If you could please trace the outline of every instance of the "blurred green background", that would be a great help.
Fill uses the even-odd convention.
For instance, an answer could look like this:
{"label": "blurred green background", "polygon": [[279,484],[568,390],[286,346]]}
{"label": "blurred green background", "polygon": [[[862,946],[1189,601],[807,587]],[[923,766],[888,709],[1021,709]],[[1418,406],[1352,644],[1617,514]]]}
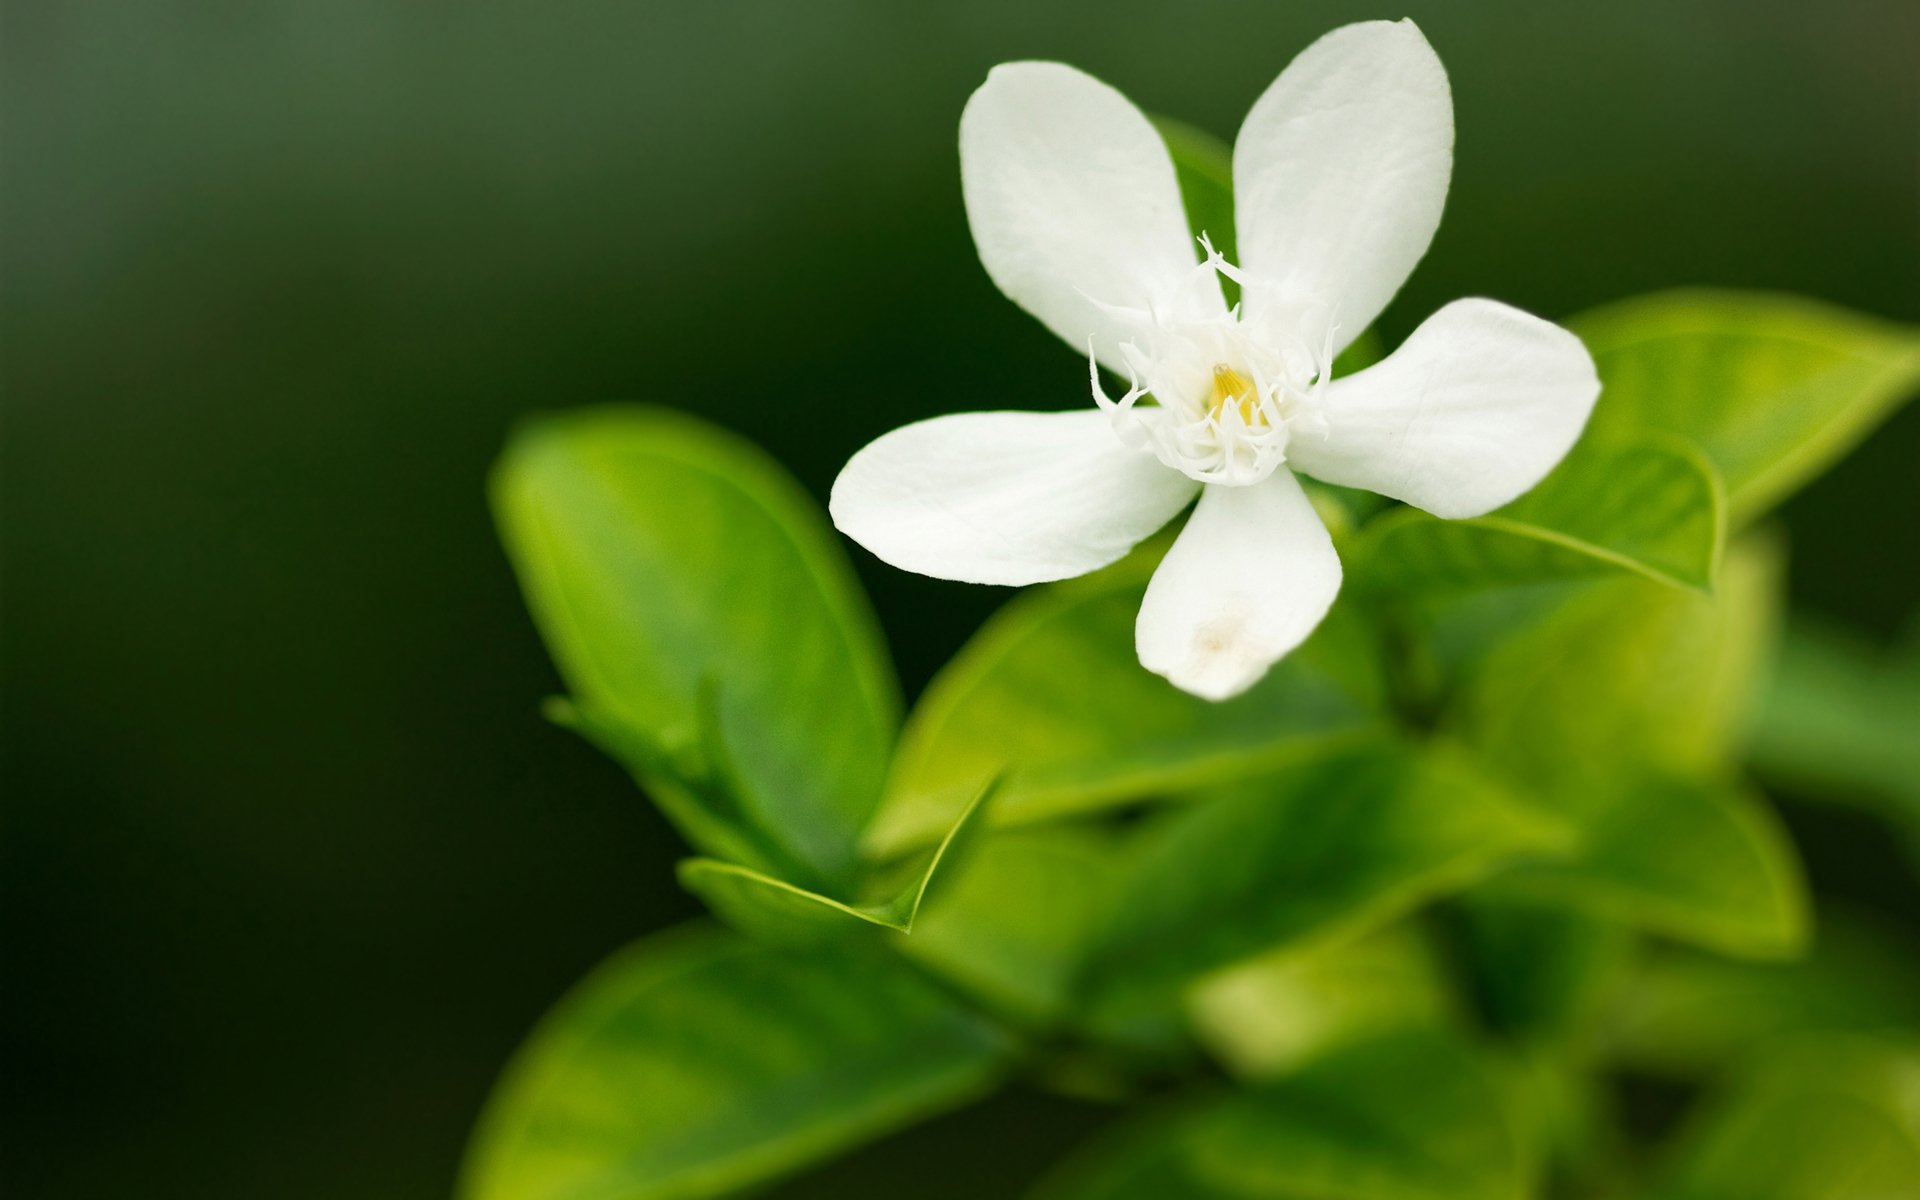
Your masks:
{"label": "blurred green background", "polygon": [[[671,879],[679,842],[614,765],[535,714],[557,683],[497,546],[481,490],[487,466],[521,413],[624,398],[680,405],[762,442],[819,497],[851,451],[899,422],[948,410],[1084,404],[1084,365],[994,291],[974,257],[961,210],[954,140],[960,105],[994,62],[1037,56],[1080,64],[1146,106],[1230,137],[1247,106],[1295,52],[1334,24],[1412,14],[1451,70],[1460,132],[1454,190],[1433,253],[1382,323],[1390,345],[1445,299],[1485,293],[1555,318],[1624,295],[1690,282],[1799,291],[1880,315],[1920,321],[1920,11],[1908,0],[1537,3],[898,3],[894,2],[530,5],[10,2],[0,17],[4,261],[4,827],[0,827],[9,1195],[376,1198],[443,1194],[483,1091],[535,1016],[605,951],[698,910]],[[1891,638],[1914,600],[1920,411],[1909,410],[1786,510],[1799,609]],[[791,1184],[783,1195],[885,1194],[893,1165],[981,1136],[997,1149],[938,1178],[958,1197],[1046,1162],[1099,1118],[1093,1110],[1016,1094]],[[911,695],[1005,593],[910,578],[860,556]],[[1876,830],[1852,817],[1789,811],[1820,892],[1914,921],[1920,891]]]}

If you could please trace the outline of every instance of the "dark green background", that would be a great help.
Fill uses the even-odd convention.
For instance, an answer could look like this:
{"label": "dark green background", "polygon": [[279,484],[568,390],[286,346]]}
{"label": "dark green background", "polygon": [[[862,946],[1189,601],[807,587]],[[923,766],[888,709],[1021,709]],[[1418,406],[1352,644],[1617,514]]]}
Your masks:
{"label": "dark green background", "polygon": [[[540,1010],[607,949],[696,910],[671,882],[677,840],[615,768],[534,711],[557,683],[518,600],[483,504],[482,476],[517,415],[615,398],[675,404],[747,432],[821,494],[849,453],[892,425],[945,410],[1085,404],[1083,363],[995,293],[974,259],[959,201],[954,127],[967,93],[1002,59],[1052,56],[1084,66],[1151,108],[1230,136],[1246,108],[1298,48],[1337,23],[1404,11],[1330,3],[578,3],[10,3],[4,9],[4,774],[6,1167],[15,1197],[398,1197],[442,1194],[491,1075]],[[1486,293],[1554,317],[1631,293],[1691,282],[1796,290],[1906,321],[1920,319],[1920,21],[1910,0],[1556,2],[1407,3],[1453,74],[1459,133],[1455,186],[1434,251],[1382,324],[1391,342],[1446,298]],[[1903,623],[1916,590],[1912,546],[1920,415],[1911,411],[1789,508],[1798,603],[1885,635]],[[799,1189],[819,1195],[886,1194],[890,1172],[970,1136],[995,1150],[921,1179],[922,1195],[977,1195],[1049,1158],[1091,1117],[1029,1097],[956,1121]],[[908,578],[862,558],[911,694],[1004,594]],[[1898,904],[1906,884],[1865,829],[1804,827],[1817,883]]]}

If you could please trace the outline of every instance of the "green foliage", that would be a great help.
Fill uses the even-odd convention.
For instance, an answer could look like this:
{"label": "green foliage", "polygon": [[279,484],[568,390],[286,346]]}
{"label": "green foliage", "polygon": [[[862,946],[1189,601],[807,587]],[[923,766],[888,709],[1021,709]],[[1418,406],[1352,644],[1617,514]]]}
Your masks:
{"label": "green foliage", "polygon": [[1605,390],[1588,436],[1604,440],[1658,429],[1684,437],[1703,452],[1725,480],[1735,526],[1748,523],[1833,464],[1920,386],[1920,332],[1798,297],[1688,289],[1632,299],[1585,314],[1570,323],[1594,355]]}
{"label": "green foliage", "polygon": [[[1629,302],[1580,319],[1606,387],[1585,440],[1537,489],[1487,518],[1445,522],[1349,489],[1313,488],[1347,568],[1347,592],[1311,639],[1241,697],[1216,705],[1178,691],[1135,661],[1133,623],[1164,537],[1104,571],[1016,596],[938,673],[897,733],[895,686],[872,616],[816,506],[759,453],[709,425],[652,409],[596,411],[534,423],[516,437],[494,478],[495,511],[526,596],[572,694],[548,710],[626,764],[698,851],[679,878],[738,933],[703,925],[638,943],[595,972],[541,1025],[497,1089],[467,1160],[469,1200],[622,1200],[720,1195],[755,1185],[979,1094],[1004,1075],[1104,1102],[1168,1093],[1071,1158],[1040,1190],[1061,1200],[1138,1196],[1392,1200],[1645,1195],[1684,1200],[1890,1195],[1912,1173],[1920,992],[1909,950],[1832,921],[1809,949],[1809,904],[1795,851],[1741,762],[1806,797],[1871,806],[1920,847],[1919,659],[1796,625],[1779,653],[1783,548],[1752,520],[1841,455],[1920,380],[1915,334],[1803,301],[1690,292]],[[1715,1082],[1716,1097],[1649,1177],[1608,1086],[1615,1072]],[[1231,254],[1231,160],[1213,138],[1163,122],[1192,221]],[[1371,333],[1347,352],[1343,373],[1382,354]]]}
{"label": "green foliage", "polygon": [[1526,1195],[1531,1166],[1513,1088],[1495,1063],[1461,1039],[1437,1032],[1412,1030],[1338,1045],[1281,1076],[1236,1094],[1123,1129],[1068,1166],[1040,1195],[1048,1200],[1154,1200],[1177,1196],[1205,1200],[1257,1200],[1269,1197],[1312,1197],[1321,1200],[1508,1200]]}
{"label": "green foliage", "polygon": [[1790,786],[1801,796],[1861,807],[1882,815],[1904,839],[1915,861],[1920,863],[1920,734],[1920,637],[1909,636],[1905,645],[1880,649],[1842,632],[1803,623],[1790,628],[1749,737],[1751,759],[1762,776]]}
{"label": "green foliage", "polygon": [[1445,968],[1432,941],[1408,923],[1386,926],[1356,939],[1281,947],[1213,974],[1193,987],[1187,996],[1197,1037],[1231,1072],[1256,1080],[1284,1074],[1332,1048],[1405,1030],[1460,1028],[1464,1022]]}
{"label": "green foliage", "polygon": [[1162,817],[1127,870],[1127,885],[1095,945],[1084,980],[1096,1009],[1121,1012],[1153,1000],[1199,976],[1269,948],[1344,935],[1389,920],[1432,896],[1462,887],[1518,856],[1553,851],[1561,833],[1549,820],[1516,803],[1450,754],[1388,745],[1345,754],[1277,775],[1246,782]]}
{"label": "green foliage", "polygon": [[1041,1027],[1062,1023],[1071,1016],[1074,987],[1094,934],[1107,914],[1121,876],[1119,840],[1102,829],[1063,825],[1000,831],[983,836],[965,866],[933,900],[909,936],[899,939],[898,949],[1022,1023]]}
{"label": "green foliage", "polygon": [[1351,584],[1364,595],[1439,597],[1453,592],[1600,576],[1623,570],[1677,586],[1708,589],[1717,568],[1724,525],[1720,484],[1711,466],[1685,444],[1668,438],[1647,437],[1617,444],[1586,440],[1538,487],[1495,512],[1479,518],[1445,521],[1405,506],[1370,524],[1352,555]]}
{"label": "green foliage", "polygon": [[857,837],[877,799],[897,718],[897,687],[872,613],[817,508],[764,454],[711,426],[664,410],[606,408],[531,422],[517,434],[492,479],[495,512],[526,597],[574,698],[574,713],[662,799],[688,839],[712,852],[809,883],[846,885],[855,874]]}
{"label": "green foliage", "polygon": [[702,858],[684,860],[677,869],[681,884],[702,898],[721,917],[740,930],[773,942],[808,944],[874,926],[909,932],[936,876],[957,857],[974,826],[973,817],[988,801],[996,784],[989,782],[968,802],[940,844],[900,871],[886,873],[899,877],[897,883],[882,874],[874,877],[876,896],[865,903],[849,904],[737,864]]}
{"label": "green foliage", "polygon": [[990,818],[1000,824],[1050,819],[1249,774],[1365,739],[1383,729],[1384,687],[1368,629],[1351,614],[1338,614],[1250,691],[1221,705],[1181,692],[1139,666],[1133,651],[1133,622],[1157,555],[1151,547],[1100,573],[1019,596],[986,624],[927,688],[904,728],[886,797],[868,833],[872,848],[892,853],[944,830],[980,778],[1004,770],[1007,776]]}
{"label": "green foliage", "polygon": [[635,944],[596,969],[544,1019],[496,1089],[470,1148],[462,1191],[467,1200],[657,1200],[724,1195],[915,1119],[966,1101],[989,1086],[1009,1048],[999,1033],[882,951],[860,943],[785,953],[713,929],[686,929]]}
{"label": "green foliage", "polygon": [[1913,1195],[1920,1167],[1920,1049],[1910,1041],[1830,1036],[1805,1038],[1770,1047],[1753,1067],[1729,1082],[1687,1134],[1654,1194],[1658,1200],[1884,1200]]}
{"label": "green foliage", "polygon": [[1798,1032],[1868,1033],[1920,1029],[1920,964],[1894,939],[1855,919],[1839,919],[1829,912],[1823,921],[1820,939],[1806,959],[1782,963],[1733,960],[1672,947],[1649,956],[1609,1016],[1606,1051],[1614,1060],[1640,1074],[1673,1078],[1696,1078],[1752,1058],[1778,1038]]}

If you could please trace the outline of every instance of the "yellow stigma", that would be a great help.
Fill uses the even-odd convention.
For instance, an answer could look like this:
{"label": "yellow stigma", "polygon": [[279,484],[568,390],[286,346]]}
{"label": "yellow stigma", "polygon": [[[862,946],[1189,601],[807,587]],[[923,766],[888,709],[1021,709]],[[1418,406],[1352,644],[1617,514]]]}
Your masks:
{"label": "yellow stigma", "polygon": [[1219,419],[1228,403],[1237,406],[1242,422],[1248,426],[1265,425],[1266,421],[1254,385],[1240,372],[1223,363],[1216,363],[1213,368],[1210,415]]}

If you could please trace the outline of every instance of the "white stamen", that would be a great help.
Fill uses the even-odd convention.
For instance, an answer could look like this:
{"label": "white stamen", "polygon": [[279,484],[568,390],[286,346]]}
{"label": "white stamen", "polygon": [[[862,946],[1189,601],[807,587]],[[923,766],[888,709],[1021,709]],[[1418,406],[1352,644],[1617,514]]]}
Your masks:
{"label": "white stamen", "polygon": [[[1088,296],[1101,311],[1139,332],[1137,337],[1118,346],[1128,370],[1129,388],[1117,401],[1104,392],[1091,339],[1088,346],[1090,383],[1095,403],[1111,416],[1116,434],[1127,445],[1151,449],[1164,463],[1203,483],[1241,486],[1261,481],[1286,461],[1286,448],[1295,433],[1327,434],[1319,399],[1330,377],[1334,327],[1326,321],[1324,342],[1316,348],[1297,341],[1285,346],[1257,345],[1240,324],[1238,308],[1224,314],[1196,317],[1185,314],[1210,310],[1193,302],[1197,288],[1221,276],[1245,286],[1247,278],[1203,236],[1199,240],[1205,257],[1166,300],[1154,299],[1146,310],[1108,305]],[[1221,379],[1237,381],[1231,398],[1219,393]]]}

